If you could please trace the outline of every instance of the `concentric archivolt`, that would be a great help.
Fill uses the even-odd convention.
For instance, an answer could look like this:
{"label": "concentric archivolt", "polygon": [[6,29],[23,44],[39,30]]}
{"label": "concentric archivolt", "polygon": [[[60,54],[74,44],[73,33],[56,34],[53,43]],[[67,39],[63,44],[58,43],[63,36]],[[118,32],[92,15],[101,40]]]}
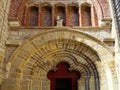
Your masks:
{"label": "concentric archivolt", "polygon": [[96,79],[96,83],[98,80],[100,76],[101,79],[103,75],[107,78],[106,74],[112,74],[109,72],[109,68],[108,63],[112,61],[113,60],[113,56],[112,53],[107,46],[100,41],[86,34],[72,30],[55,30],[51,31],[47,31],[32,38],[28,40],[19,47],[13,55],[10,60],[9,65],[11,64],[11,67],[9,71],[9,77],[18,78],[35,78],[39,76],[39,77],[43,78],[47,78],[47,73],[51,70],[56,70],[56,65],[61,62],[64,61],[69,63],[71,71],[72,70],[76,70],[80,72],[83,79],[84,78],[97,77]]}

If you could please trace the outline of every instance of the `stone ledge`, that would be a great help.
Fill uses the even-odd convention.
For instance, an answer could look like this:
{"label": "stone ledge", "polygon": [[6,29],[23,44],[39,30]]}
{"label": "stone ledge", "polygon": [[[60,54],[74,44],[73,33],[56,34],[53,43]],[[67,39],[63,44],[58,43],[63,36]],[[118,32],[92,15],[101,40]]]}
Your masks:
{"label": "stone ledge", "polygon": [[103,41],[104,43],[108,45],[111,49],[112,50],[114,51],[115,49],[115,39],[113,38],[105,38]]}
{"label": "stone ledge", "polygon": [[103,42],[108,41],[113,41],[114,43],[115,39],[113,38],[105,38],[103,41]]}
{"label": "stone ledge", "polygon": [[20,24],[18,20],[16,19],[10,19],[8,20],[10,28],[13,27],[18,27],[16,28],[20,27]]}
{"label": "stone ledge", "polygon": [[6,45],[9,45],[18,46],[22,44],[22,41],[18,40],[20,41],[8,41],[10,40],[6,41]]}
{"label": "stone ledge", "polygon": [[96,30],[94,31],[101,30],[110,30],[110,28],[108,27],[104,27],[96,26],[98,27],[86,26],[81,26],[83,27],[79,26],[63,26],[59,27],[53,26],[21,26],[17,25],[19,26],[12,26],[10,27],[12,31],[15,31],[19,29],[30,29],[28,30],[35,29],[44,29],[48,30],[55,29],[73,29],[86,30]]}
{"label": "stone ledge", "polygon": [[103,18],[100,23],[101,23],[100,26],[104,28],[110,28],[112,24],[112,18],[106,17],[107,18]]}

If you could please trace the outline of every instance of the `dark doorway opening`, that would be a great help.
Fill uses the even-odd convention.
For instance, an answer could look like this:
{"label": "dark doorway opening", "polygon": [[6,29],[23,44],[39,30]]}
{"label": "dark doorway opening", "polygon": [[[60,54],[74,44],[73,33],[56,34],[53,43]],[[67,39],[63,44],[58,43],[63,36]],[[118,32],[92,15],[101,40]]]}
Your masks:
{"label": "dark doorway opening", "polygon": [[78,90],[78,82],[77,82],[80,77],[80,73],[76,71],[72,70],[74,71],[69,71],[70,66],[68,66],[70,65],[64,62],[59,63],[56,67],[58,69],[56,71],[54,70],[50,70],[52,71],[48,72],[48,77],[50,80],[50,87],[51,89],[49,90]]}
{"label": "dark doorway opening", "polygon": [[56,78],[55,83],[56,81],[56,86],[55,84],[56,89],[54,90],[72,90],[72,78]]}

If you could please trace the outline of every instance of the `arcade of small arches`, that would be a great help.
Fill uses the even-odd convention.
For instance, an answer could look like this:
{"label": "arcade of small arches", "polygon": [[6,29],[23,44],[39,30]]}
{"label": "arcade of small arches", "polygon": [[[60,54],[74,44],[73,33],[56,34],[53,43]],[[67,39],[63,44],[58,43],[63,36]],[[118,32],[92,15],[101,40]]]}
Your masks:
{"label": "arcade of small arches", "polygon": [[48,3],[40,3],[42,4],[38,5],[27,4],[24,10],[24,14],[20,22],[21,22],[21,25],[26,26],[56,26],[56,19],[58,15],[62,20],[63,18],[63,26],[98,26],[98,15],[97,15],[95,7],[93,5],[86,3],[84,3],[79,6],[79,4],[73,3],[65,5],[66,4],[58,3],[54,5],[52,5]]}

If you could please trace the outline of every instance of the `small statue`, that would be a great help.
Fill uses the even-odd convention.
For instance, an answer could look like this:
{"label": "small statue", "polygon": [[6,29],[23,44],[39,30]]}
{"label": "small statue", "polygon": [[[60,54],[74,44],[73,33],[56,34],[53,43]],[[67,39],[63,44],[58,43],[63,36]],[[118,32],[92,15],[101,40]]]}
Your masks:
{"label": "small statue", "polygon": [[56,20],[57,24],[57,26],[63,26],[63,19],[60,19],[60,16],[57,16],[56,18],[57,22]]}

